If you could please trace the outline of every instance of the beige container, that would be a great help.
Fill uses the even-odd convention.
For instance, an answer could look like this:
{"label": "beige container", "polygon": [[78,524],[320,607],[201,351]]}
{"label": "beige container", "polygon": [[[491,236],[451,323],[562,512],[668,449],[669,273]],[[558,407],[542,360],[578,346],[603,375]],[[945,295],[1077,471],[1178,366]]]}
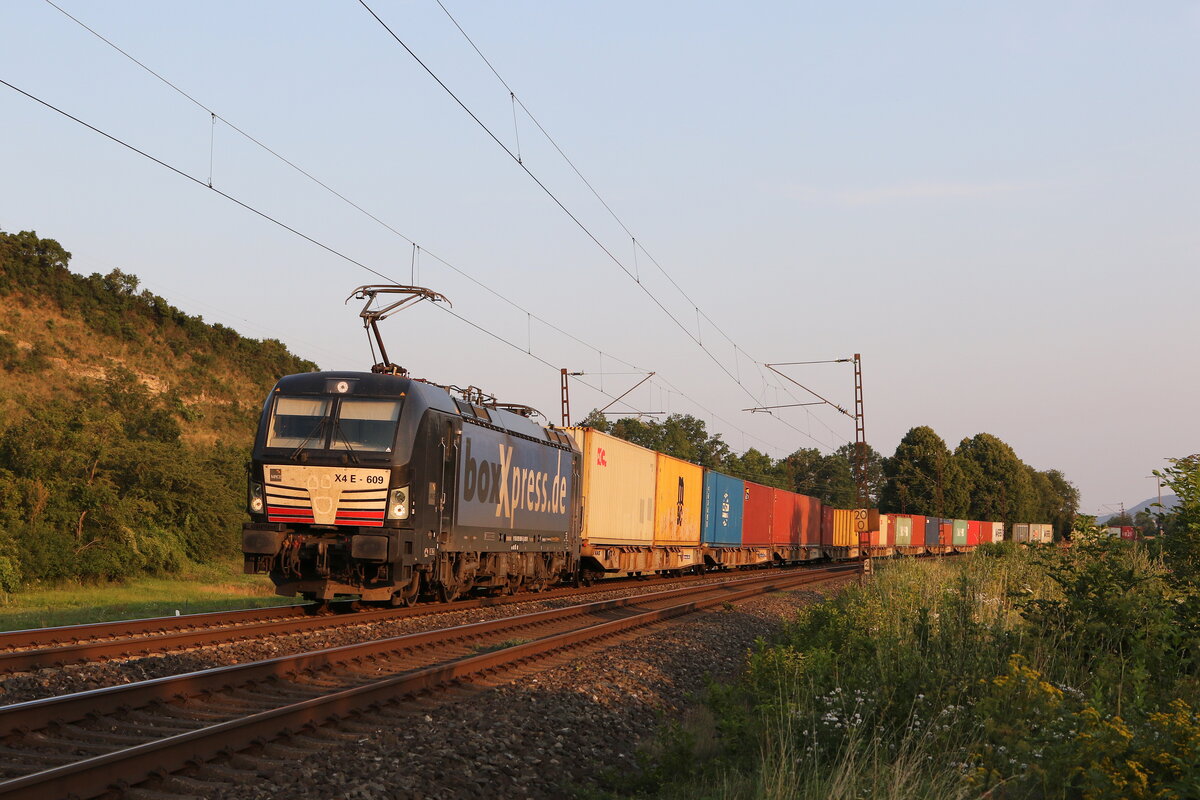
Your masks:
{"label": "beige container", "polygon": [[1004,541],[1004,524],[1000,522],[996,522],[992,523],[984,523],[991,526],[991,537],[990,541],[994,543],[999,543]]}
{"label": "beige container", "polygon": [[834,508],[832,516],[833,522],[833,546],[838,547],[855,547],[859,545],[858,535],[855,528],[854,514],[852,510]]}
{"label": "beige container", "polygon": [[654,544],[659,545],[677,545],[700,546],[704,471],[702,467],[662,454],[657,454],[657,466],[654,529]]}
{"label": "beige container", "polygon": [[583,540],[592,546],[615,545],[651,546],[654,534],[654,507],[657,471],[655,452],[589,428],[567,428],[583,454]]}

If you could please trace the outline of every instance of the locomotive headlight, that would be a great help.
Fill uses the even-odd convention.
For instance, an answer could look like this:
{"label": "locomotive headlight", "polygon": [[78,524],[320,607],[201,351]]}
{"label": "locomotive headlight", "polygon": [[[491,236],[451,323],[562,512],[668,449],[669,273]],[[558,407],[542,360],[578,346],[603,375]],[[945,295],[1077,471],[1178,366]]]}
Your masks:
{"label": "locomotive headlight", "polygon": [[396,519],[407,519],[409,515],[409,507],[408,486],[391,490],[388,514],[389,518]]}
{"label": "locomotive headlight", "polygon": [[249,494],[249,510],[253,513],[262,513],[264,508],[263,489],[262,484],[255,482],[251,482]]}

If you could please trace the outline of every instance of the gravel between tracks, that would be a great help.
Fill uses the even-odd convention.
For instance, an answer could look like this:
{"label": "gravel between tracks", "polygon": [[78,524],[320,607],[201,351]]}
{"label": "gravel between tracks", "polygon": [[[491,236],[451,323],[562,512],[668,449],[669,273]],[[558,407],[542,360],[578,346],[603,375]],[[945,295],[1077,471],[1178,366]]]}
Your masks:
{"label": "gravel between tracks", "polygon": [[536,799],[570,797],[574,787],[591,785],[605,770],[633,768],[637,743],[653,734],[664,718],[676,718],[704,688],[708,678],[729,679],[743,667],[746,651],[756,637],[772,634],[795,610],[854,578],[845,578],[816,587],[777,592],[738,603],[733,610],[711,610],[614,646],[433,706],[386,709],[353,723],[361,733],[355,742],[331,746],[298,762],[258,771],[263,782],[238,786],[223,797],[260,799],[429,800],[486,796]]}
{"label": "gravel between tracks", "polygon": [[[257,660],[524,614],[547,609],[667,590],[669,586],[643,586],[625,584],[607,592],[542,600],[531,594],[531,601],[508,605],[445,612],[393,620],[354,624],[351,616],[332,617],[330,628],[269,637],[252,638],[135,658],[44,669],[0,676],[0,706],[21,702]],[[730,578],[724,577],[702,583],[719,583]]]}

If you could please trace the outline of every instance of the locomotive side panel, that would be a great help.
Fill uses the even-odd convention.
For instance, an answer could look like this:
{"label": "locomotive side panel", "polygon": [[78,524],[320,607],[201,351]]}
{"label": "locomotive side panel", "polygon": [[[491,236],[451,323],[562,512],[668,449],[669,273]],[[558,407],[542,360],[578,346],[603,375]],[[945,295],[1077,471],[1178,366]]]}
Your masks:
{"label": "locomotive side panel", "polygon": [[568,545],[574,494],[574,457],[572,451],[519,437],[464,421],[460,434],[453,492],[453,525],[445,545],[452,550],[495,551],[544,551],[565,549]]}

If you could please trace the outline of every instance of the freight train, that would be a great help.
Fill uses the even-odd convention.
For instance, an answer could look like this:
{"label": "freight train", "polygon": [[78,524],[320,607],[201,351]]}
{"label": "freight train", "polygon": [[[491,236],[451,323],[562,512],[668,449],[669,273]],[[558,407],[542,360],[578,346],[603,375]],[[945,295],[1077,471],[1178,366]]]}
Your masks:
{"label": "freight train", "polygon": [[[242,537],[245,573],[269,574],[279,594],[323,601],[342,596],[406,606],[422,598],[449,600],[469,592],[507,593],[605,577],[684,573],[829,559],[971,551],[978,543],[1004,540],[1003,524],[832,508],[817,499],[740,479],[634,445],[591,428],[559,428],[535,424],[527,407],[497,403],[476,390],[457,390],[395,373],[323,372],[286,376],[277,382],[264,405],[249,467],[248,511]],[[1050,525],[1019,524],[1013,530],[1016,541],[1050,541]]]}

